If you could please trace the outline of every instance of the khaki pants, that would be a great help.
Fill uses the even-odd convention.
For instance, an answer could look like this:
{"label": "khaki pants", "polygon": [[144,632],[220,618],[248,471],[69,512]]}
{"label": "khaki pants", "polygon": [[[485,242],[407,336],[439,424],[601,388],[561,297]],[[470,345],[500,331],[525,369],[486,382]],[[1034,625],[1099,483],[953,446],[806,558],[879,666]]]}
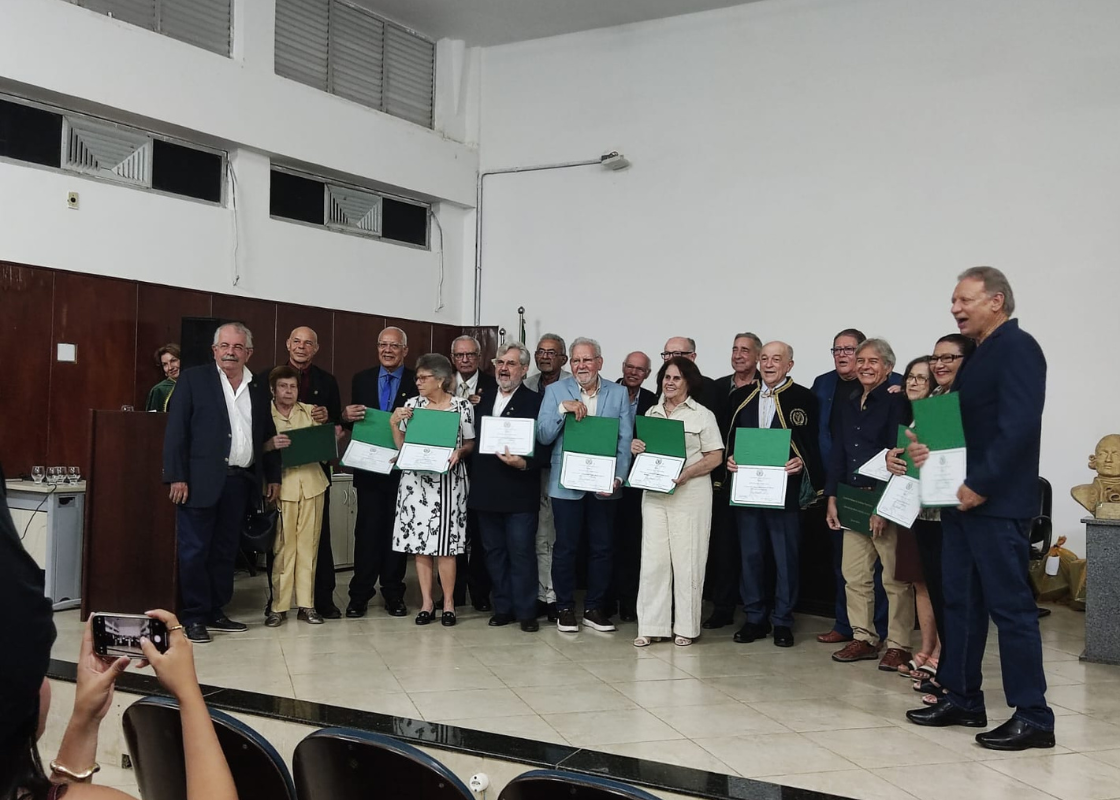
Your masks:
{"label": "khaki pants", "polygon": [[283,612],[290,609],[294,587],[297,607],[313,609],[315,572],[325,493],[311,498],[304,498],[297,501],[280,501],[280,516],[274,551],[273,579],[274,591],[272,611]]}
{"label": "khaki pants", "polygon": [[535,545],[537,562],[538,583],[537,600],[547,603],[556,603],[556,597],[553,585],[551,571],[556,534],[550,497],[548,491],[550,469],[541,469],[541,499]]}
{"label": "khaki pants", "polygon": [[874,623],[874,596],[873,573],[876,560],[882,561],[882,583],[888,599],[888,624],[887,647],[909,651],[915,616],[913,591],[911,584],[894,580],[897,537],[897,527],[889,522],[882,535],[876,538],[850,531],[844,531],[842,571],[846,584],[847,610],[854,638],[876,646],[879,642]]}

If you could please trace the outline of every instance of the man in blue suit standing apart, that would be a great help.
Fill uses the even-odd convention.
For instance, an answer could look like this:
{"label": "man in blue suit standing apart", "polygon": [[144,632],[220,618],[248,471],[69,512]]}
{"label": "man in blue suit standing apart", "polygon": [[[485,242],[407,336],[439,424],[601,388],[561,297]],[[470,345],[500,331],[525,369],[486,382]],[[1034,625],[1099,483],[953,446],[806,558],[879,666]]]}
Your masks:
{"label": "man in blue suit standing apart", "polygon": [[[1042,416],[1045,396],[1046,362],[1039,344],[1012,319],[1014,296],[1004,273],[992,267],[974,267],[961,274],[952,299],[952,313],[962,334],[978,341],[978,348],[959,370],[953,389],[958,393],[967,450],[966,478],[957,493],[958,507],[942,511],[943,543],[943,579],[946,602],[945,640],[937,678],[948,692],[936,705],[906,713],[909,720],[918,725],[985,727],[987,722],[982,685],[982,663],[991,616],[998,630],[1004,692],[1008,705],[1016,710],[1011,719],[994,729],[976,736],[978,744],[997,751],[1055,747],[1054,714],[1045,701],[1046,688],[1037,610],[1028,580],[1030,521],[1039,508],[1039,465]],[[915,440],[908,449],[919,467],[928,457],[929,449]]]}
{"label": "man in blue suit standing apart", "polygon": [[281,463],[273,442],[276,432],[270,409],[271,399],[267,385],[251,386],[253,377],[246,364],[253,351],[252,334],[242,323],[227,323],[216,330],[212,347],[215,363],[191,368],[180,374],[165,433],[163,481],[170,484],[169,498],[177,505],[177,538],[179,583],[182,605],[179,617],[191,642],[211,642],[209,631],[243,632],[248,626],[227,617],[222,608],[232,600],[234,566],[242,527],[253,497],[266,491],[270,502],[280,495]]}
{"label": "man in blue suit standing apart", "polygon": [[[584,606],[583,622],[599,632],[617,630],[602,607],[611,581],[613,526],[621,486],[628,473],[631,459],[630,446],[633,437],[634,419],[628,393],[624,386],[600,379],[603,361],[600,343],[586,337],[572,341],[569,351],[572,375],[548,386],[543,397],[538,422],[538,440],[544,445],[553,445],[549,486],[556,531],[556,541],[553,553],[552,575],[557,599],[558,629],[562,632],[579,632],[574,600],[577,548],[585,521],[589,540],[588,586]],[[620,421],[613,493],[592,493],[565,489],[559,483],[563,456],[563,430],[565,418],[570,414],[580,421],[586,416],[615,417]]]}

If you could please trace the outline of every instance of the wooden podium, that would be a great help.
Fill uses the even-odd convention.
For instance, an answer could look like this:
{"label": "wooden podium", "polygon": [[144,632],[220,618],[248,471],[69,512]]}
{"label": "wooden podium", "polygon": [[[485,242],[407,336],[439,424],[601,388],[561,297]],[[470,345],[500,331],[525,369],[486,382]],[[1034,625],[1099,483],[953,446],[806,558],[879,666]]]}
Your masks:
{"label": "wooden podium", "polygon": [[142,613],[155,607],[178,611],[175,507],[168,498],[168,487],[162,483],[162,457],[166,414],[154,413],[93,410],[92,414],[86,506],[86,523],[82,561],[83,567],[82,619],[94,612]]}

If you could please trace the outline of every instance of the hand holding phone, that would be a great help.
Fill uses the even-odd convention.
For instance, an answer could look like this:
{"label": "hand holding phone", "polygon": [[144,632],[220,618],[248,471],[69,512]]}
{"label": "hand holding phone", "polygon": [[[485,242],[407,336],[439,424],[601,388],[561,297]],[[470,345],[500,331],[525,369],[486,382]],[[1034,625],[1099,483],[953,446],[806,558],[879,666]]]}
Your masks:
{"label": "hand holding phone", "polygon": [[161,620],[141,614],[113,614],[99,612],[91,615],[93,638],[93,651],[95,655],[108,659],[124,657],[135,659],[144,659],[144,654],[140,644],[140,638],[147,638],[160,653],[166,653],[169,647],[169,638],[166,624]]}

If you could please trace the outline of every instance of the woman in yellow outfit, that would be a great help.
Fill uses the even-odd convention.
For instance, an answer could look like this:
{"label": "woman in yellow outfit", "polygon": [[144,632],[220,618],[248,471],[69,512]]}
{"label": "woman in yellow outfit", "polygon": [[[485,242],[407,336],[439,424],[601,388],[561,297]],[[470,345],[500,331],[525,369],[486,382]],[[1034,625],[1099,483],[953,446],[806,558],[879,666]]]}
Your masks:
{"label": "woman in yellow outfit", "polygon": [[[272,577],[273,595],[266,621],[267,626],[276,627],[282,624],[290,608],[294,589],[299,619],[312,624],[320,624],[324,621],[314,607],[314,581],[325,494],[330,485],[320,465],[313,462],[283,469],[279,501],[280,512],[274,549],[275,557]],[[291,366],[281,366],[270,371],[269,382],[273,394],[272,415],[278,435],[266,444],[266,449],[282,449],[291,444],[286,432],[316,425],[311,415],[312,406],[298,401],[299,375]]]}

